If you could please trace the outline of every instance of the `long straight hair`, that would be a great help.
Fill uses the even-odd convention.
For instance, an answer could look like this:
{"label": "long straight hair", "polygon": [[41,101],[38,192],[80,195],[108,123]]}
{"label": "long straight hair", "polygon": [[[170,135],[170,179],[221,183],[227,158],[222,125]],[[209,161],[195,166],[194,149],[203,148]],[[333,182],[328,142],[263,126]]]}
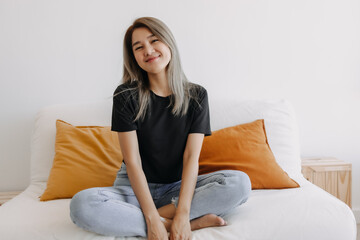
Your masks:
{"label": "long straight hair", "polygon": [[166,68],[166,72],[169,85],[172,92],[169,107],[172,106],[172,112],[174,116],[182,116],[187,113],[189,106],[190,99],[194,98],[197,103],[196,91],[193,91],[200,86],[189,82],[182,69],[178,49],[173,35],[168,27],[161,20],[151,17],[143,17],[135,20],[131,26],[127,30],[125,34],[123,46],[123,55],[124,65],[122,83],[136,83],[136,87],[127,90],[135,90],[139,95],[139,101],[138,112],[134,121],[141,119],[143,120],[150,105],[150,86],[147,72],[142,69],[137,63],[132,48],[132,35],[135,29],[145,27],[161,41],[168,46],[171,52],[171,58],[169,63]]}

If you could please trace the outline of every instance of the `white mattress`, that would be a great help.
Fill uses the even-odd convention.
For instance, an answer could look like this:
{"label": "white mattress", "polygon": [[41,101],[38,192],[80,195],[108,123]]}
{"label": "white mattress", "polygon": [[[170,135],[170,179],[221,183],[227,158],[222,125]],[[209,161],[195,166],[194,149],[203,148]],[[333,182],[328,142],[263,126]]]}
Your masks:
{"label": "white mattress", "polygon": [[[222,227],[202,229],[193,232],[193,240],[246,239],[258,240],[262,239],[281,240],[311,239],[322,240],[356,240],[356,223],[352,212],[348,206],[331,195],[307,181],[301,175],[294,179],[301,184],[301,188],[277,190],[253,190],[249,200],[224,218],[228,221],[228,226]],[[44,202],[40,202],[38,198],[47,186],[43,182],[30,185],[24,192],[0,207],[0,239],[19,239],[23,240],[28,239],[34,240],[39,239],[49,240],[96,239],[100,240],[111,239],[144,239],[142,238],[119,238],[102,236],[85,231],[79,228],[72,223],[69,216],[69,205],[70,199],[66,199]]]}

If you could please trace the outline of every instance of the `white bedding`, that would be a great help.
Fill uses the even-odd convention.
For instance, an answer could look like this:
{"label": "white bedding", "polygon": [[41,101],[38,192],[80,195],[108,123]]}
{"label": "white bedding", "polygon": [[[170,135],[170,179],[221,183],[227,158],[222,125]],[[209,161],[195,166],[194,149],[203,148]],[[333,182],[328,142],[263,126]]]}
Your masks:
{"label": "white bedding", "polygon": [[[301,188],[276,190],[253,190],[249,200],[244,204],[235,209],[235,211],[225,217],[228,222],[228,226],[224,227],[210,228],[194,231],[193,240],[244,239],[258,240],[262,239],[281,240],[311,239],[322,240],[356,240],[356,224],[353,214],[348,206],[323,190],[310,183],[299,175],[295,180],[301,184]],[[55,200],[41,203],[38,198],[45,189],[45,183],[32,184],[32,185],[16,198],[0,207],[0,239],[28,239],[61,240],[96,239],[100,240],[111,239],[144,239],[142,238],[123,238],[107,237],[84,231],[72,223],[69,216],[69,207],[70,199]]]}

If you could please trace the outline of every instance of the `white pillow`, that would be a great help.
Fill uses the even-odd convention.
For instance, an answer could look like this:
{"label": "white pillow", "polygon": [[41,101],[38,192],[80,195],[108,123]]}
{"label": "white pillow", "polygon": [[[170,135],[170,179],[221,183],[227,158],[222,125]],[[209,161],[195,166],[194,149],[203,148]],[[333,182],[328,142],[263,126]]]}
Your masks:
{"label": "white pillow", "polygon": [[[267,136],[271,148],[279,165],[292,177],[301,173],[298,132],[294,111],[290,103],[285,100],[270,101],[250,100],[246,101],[242,100],[235,101],[215,99],[209,99],[211,127],[213,131],[226,127],[249,122],[259,119],[264,119]],[[50,106],[42,109],[37,115],[31,145],[31,182],[45,182],[47,181],[54,157],[56,129],[56,119],[61,119],[74,125],[85,125],[110,126],[111,122],[112,104],[112,99],[106,101],[78,104],[58,105]]]}
{"label": "white pillow", "polygon": [[111,122],[112,104],[112,100],[97,102],[77,104],[55,105],[43,108],[37,114],[35,122],[35,126],[32,137],[31,146],[31,182],[47,182],[52,165],[55,152],[56,120],[57,119],[63,120],[77,126],[82,125],[91,126],[89,125],[100,126],[110,126]]}
{"label": "white pillow", "polygon": [[287,100],[240,100],[236,101],[226,100],[209,99],[210,113],[210,118],[212,131],[227,127],[250,122],[259,119],[264,119],[266,132],[269,144],[272,151],[278,164],[288,173],[290,177],[295,178],[301,174],[301,170],[300,147],[298,133],[298,128],[293,107]]}

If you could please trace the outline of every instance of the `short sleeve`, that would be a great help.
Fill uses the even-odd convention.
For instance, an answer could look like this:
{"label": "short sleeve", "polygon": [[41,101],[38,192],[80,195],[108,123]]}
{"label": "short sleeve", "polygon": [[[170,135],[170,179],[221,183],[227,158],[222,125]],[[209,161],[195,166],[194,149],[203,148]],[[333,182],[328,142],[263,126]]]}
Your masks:
{"label": "short sleeve", "polygon": [[189,133],[204,133],[206,137],[211,135],[210,119],[209,106],[208,101],[208,97],[206,89],[202,88],[202,89],[199,100],[199,104],[196,103],[197,107],[195,107],[192,122]]}
{"label": "short sleeve", "polygon": [[130,90],[125,89],[120,85],[114,93],[113,102],[112,117],[111,130],[118,132],[125,132],[135,130],[137,130],[137,124],[134,120],[136,116],[136,106],[135,101],[130,91]]}

